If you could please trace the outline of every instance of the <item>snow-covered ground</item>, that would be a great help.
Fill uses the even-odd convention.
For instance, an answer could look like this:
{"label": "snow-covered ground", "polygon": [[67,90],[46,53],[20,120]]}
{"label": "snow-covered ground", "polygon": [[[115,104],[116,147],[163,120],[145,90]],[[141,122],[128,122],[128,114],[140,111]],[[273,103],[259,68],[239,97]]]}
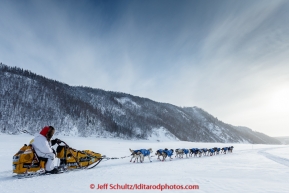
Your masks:
{"label": "snow-covered ground", "polygon": [[[21,148],[24,143],[28,143],[34,137],[27,135],[19,135],[15,136],[0,134],[0,192],[3,193],[29,193],[88,192],[92,193],[97,191],[106,192],[160,192],[160,190],[113,190],[109,189],[109,185],[123,184],[168,185],[199,185],[199,190],[163,190],[163,192],[218,192],[222,193],[231,192],[279,192],[288,192],[289,188],[289,146],[281,145],[262,145],[238,144],[197,143],[178,141],[157,142],[153,141],[134,141],[115,139],[68,137],[62,137],[60,138],[72,147],[80,150],[89,149],[103,154],[109,157],[118,157],[130,155],[129,148],[135,149],[146,148],[153,148],[154,154],[157,149],[164,148],[191,148],[196,147],[200,148],[222,147],[232,145],[235,147],[233,152],[226,155],[221,154],[216,156],[207,156],[199,158],[175,159],[172,161],[161,162],[156,160],[156,156],[152,158],[153,162],[151,164],[146,158],[145,163],[129,163],[130,158],[103,161],[95,169],[52,175],[41,176],[32,178],[22,179],[13,178],[12,169],[12,156]],[[102,190],[91,189],[90,184],[99,185],[108,184],[108,189]]]}

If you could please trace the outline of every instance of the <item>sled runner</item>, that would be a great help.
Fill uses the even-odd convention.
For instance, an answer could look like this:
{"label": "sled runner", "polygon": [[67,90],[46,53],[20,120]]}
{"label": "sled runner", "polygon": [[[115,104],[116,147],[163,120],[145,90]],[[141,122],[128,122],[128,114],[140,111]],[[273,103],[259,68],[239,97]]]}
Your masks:
{"label": "sled runner", "polygon": [[[65,142],[61,141],[58,145],[56,152],[56,157],[60,159],[60,164],[58,168],[60,172],[64,172],[72,170],[81,169],[89,169],[93,168],[101,162],[105,157],[98,153],[88,150],[79,151],[68,146]],[[45,174],[45,164],[48,158],[42,158],[38,157],[33,148],[31,144],[29,145],[25,144],[13,157],[13,171],[16,175],[15,177],[23,178],[24,177],[30,177]],[[63,143],[65,145],[59,145]]]}

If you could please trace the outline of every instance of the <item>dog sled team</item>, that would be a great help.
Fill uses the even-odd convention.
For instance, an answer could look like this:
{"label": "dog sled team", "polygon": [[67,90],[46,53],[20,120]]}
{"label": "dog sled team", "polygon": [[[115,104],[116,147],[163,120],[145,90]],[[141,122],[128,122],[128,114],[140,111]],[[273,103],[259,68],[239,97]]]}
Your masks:
{"label": "dog sled team", "polygon": [[[233,148],[235,147],[231,146],[230,147],[226,147],[220,148],[216,147],[208,149],[206,148],[199,149],[197,148],[185,149],[181,149],[179,148],[174,150],[165,148],[166,149],[160,149],[156,151],[155,155],[157,156],[157,160],[164,161],[168,158],[170,160],[174,159],[172,157],[175,152],[175,157],[181,158],[185,158],[184,157],[185,154],[186,158],[195,156],[193,157],[210,156],[217,155],[220,153],[227,154],[228,152],[233,153]],[[152,161],[151,159],[152,148],[148,148],[150,149],[143,149],[135,150],[129,149],[131,153],[131,158],[130,163],[133,159],[133,163],[138,162],[139,159],[141,163],[144,162],[144,158],[147,157],[151,163]]]}

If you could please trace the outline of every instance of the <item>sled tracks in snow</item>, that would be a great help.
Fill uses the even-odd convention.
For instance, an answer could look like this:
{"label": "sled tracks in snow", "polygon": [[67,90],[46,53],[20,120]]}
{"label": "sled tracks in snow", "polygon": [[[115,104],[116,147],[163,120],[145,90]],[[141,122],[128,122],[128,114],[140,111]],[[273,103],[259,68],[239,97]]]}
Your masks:
{"label": "sled tracks in snow", "polygon": [[269,153],[265,152],[265,150],[261,150],[263,151],[259,151],[258,153],[273,161],[283,165],[289,167],[289,159],[284,158],[273,155]]}

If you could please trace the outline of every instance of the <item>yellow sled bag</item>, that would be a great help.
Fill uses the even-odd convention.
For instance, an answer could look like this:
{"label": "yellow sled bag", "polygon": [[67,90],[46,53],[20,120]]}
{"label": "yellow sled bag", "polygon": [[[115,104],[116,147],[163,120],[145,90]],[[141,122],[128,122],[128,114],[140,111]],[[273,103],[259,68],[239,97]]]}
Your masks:
{"label": "yellow sled bag", "polygon": [[[60,159],[60,163],[59,168],[63,168],[65,170],[75,169],[92,168],[96,166],[104,158],[101,154],[88,150],[80,151],[69,147],[65,142],[62,141],[60,142],[66,145],[58,145],[56,150],[57,154],[56,157]],[[45,171],[45,165],[47,158],[38,157],[31,144],[27,145],[25,144],[13,157],[13,173],[20,175],[27,174],[31,174],[41,171],[39,172]]]}
{"label": "yellow sled bag", "polygon": [[71,169],[81,167],[87,167],[101,160],[102,158],[101,154],[88,150],[81,151],[68,147],[70,146],[64,145],[59,145],[57,148],[56,153],[57,151],[57,156],[60,160],[60,166],[66,166]]}
{"label": "yellow sled bag", "polygon": [[13,173],[20,174],[31,172],[35,172],[41,169],[45,170],[44,169],[46,159],[40,160],[39,159],[36,154],[31,144],[27,146],[25,143],[24,145],[13,157]]}

